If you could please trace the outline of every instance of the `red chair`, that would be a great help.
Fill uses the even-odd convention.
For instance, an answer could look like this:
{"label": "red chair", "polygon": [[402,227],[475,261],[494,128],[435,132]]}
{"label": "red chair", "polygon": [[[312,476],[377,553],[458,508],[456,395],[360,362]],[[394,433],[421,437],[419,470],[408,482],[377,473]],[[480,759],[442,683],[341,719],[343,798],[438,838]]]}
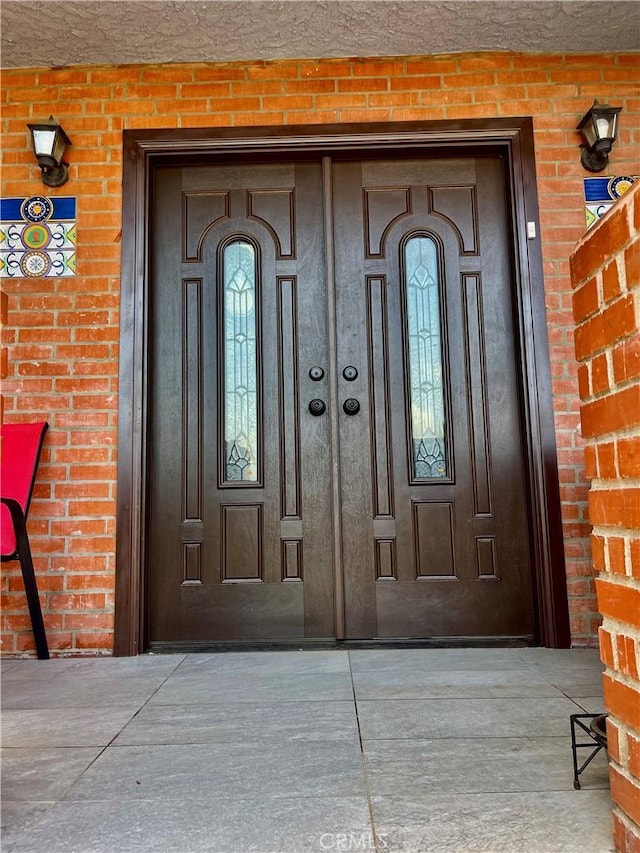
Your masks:
{"label": "red chair", "polygon": [[1,562],[19,560],[22,572],[37,652],[39,660],[50,658],[26,526],[26,521],[42,445],[49,424],[43,423],[3,424],[0,428],[1,441],[0,480],[0,524]]}

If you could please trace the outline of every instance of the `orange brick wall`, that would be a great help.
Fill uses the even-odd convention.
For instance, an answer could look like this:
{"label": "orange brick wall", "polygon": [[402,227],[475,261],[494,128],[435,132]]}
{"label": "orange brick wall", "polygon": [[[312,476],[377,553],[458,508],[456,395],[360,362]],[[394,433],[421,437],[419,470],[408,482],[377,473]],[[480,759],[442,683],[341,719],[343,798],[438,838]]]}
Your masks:
{"label": "orange brick wall", "polygon": [[[637,55],[556,55],[485,54],[343,60],[5,70],[2,81],[2,196],[27,196],[44,192],[29,146],[26,121],[56,116],[70,136],[70,182],[55,193],[78,196],[78,278],[4,281],[10,302],[5,338],[9,349],[9,376],[5,383],[6,420],[45,418],[51,423],[29,522],[51,648],[61,650],[98,651],[111,649],[113,619],[118,310],[120,254],[122,132],[126,128],[212,127],[370,121],[396,121],[534,115],[544,261],[573,642],[593,643],[598,624],[586,518],[587,488],[579,426],[578,382],[574,357],[568,258],[584,231],[583,190],[576,124],[595,98],[623,107],[619,140],[612,157],[611,174],[637,173],[640,118]],[[33,648],[17,566],[3,575],[2,649],[9,654]]]}
{"label": "orange brick wall", "polygon": [[571,259],[576,327],[576,354],[581,363],[582,429],[585,442],[586,473],[591,482],[589,513],[593,529],[593,565],[599,575],[596,581],[598,605],[604,621],[600,629],[601,657],[606,666],[604,688],[606,707],[609,712],[610,770],[616,844],[621,853],[640,851],[640,398],[640,184],[635,185],[580,244]]}

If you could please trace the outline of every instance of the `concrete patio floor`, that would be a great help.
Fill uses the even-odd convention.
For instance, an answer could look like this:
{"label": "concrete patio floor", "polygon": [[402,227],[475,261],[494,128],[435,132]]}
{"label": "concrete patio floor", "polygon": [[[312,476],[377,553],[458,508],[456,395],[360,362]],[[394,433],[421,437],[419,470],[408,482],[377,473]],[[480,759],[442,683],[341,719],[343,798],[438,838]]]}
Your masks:
{"label": "concrete patio floor", "polygon": [[583,790],[573,790],[569,714],[603,711],[600,664],[596,650],[494,649],[374,649],[362,650],[237,652],[106,659],[2,660],[2,853],[320,853],[324,851],[403,851],[421,853],[604,853],[613,850],[606,757],[602,752],[582,774]]}

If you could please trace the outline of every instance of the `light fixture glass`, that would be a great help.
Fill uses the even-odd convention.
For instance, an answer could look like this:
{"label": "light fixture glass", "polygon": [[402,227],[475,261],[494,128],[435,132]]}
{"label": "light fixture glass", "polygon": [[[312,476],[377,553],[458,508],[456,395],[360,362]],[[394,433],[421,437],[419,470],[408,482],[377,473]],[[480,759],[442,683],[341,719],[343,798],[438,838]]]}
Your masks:
{"label": "light fixture glass", "polygon": [[40,123],[27,125],[31,133],[33,149],[41,170],[43,183],[48,186],[55,187],[62,186],[68,179],[68,164],[63,161],[65,150],[71,143],[63,128],[50,116],[49,120]]}
{"label": "light fixture glass", "polygon": [[598,104],[596,99],[593,105],[583,117],[577,127],[582,134],[586,144],[581,146],[581,161],[584,168],[592,172],[599,172],[604,170],[608,163],[608,157],[617,136],[618,115],[621,111],[622,107],[613,107],[607,104]]}

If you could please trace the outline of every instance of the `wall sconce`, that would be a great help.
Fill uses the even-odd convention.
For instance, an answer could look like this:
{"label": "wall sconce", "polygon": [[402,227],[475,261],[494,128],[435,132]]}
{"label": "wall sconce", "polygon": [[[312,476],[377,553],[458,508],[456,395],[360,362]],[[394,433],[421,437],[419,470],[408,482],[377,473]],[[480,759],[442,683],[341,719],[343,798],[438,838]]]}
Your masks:
{"label": "wall sconce", "polygon": [[27,125],[31,133],[33,149],[40,167],[42,180],[45,185],[51,187],[60,187],[68,181],[68,164],[63,161],[65,149],[71,143],[62,127],[50,116],[49,120],[41,123]]}
{"label": "wall sconce", "polygon": [[585,139],[586,145],[581,145],[581,162],[583,167],[590,172],[602,172],[608,163],[608,156],[616,139],[618,115],[623,108],[598,104],[598,100],[594,100],[594,104],[581,120],[576,129],[580,131]]}

